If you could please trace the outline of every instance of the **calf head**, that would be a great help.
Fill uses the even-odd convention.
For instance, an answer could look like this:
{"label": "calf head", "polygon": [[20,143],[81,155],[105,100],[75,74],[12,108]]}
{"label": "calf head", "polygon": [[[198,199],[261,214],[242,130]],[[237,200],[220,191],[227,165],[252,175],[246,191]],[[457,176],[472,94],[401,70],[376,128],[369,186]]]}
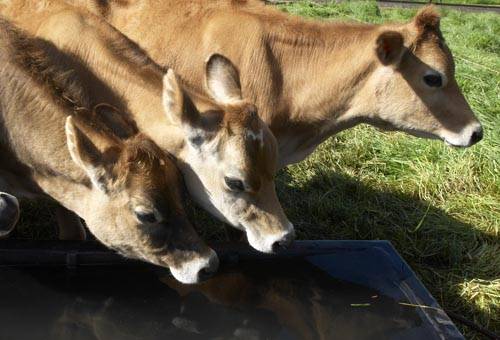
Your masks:
{"label": "calf head", "polygon": [[123,140],[110,133],[103,128],[89,124],[76,116],[69,116],[66,123],[67,143],[72,160],[82,169],[88,178],[89,195],[81,214],[90,230],[102,243],[128,257],[137,258],[162,266],[169,267],[174,277],[185,284],[197,282],[217,270],[218,262],[216,254],[201,241],[187,218],[182,205],[181,190],[181,177],[174,163],[150,140],[139,134]]}
{"label": "calf head", "polygon": [[185,138],[185,147],[181,157],[184,177],[191,193],[200,205],[223,220],[246,232],[249,243],[258,250],[264,252],[272,252],[287,245],[293,240],[294,234],[293,227],[286,217],[277,198],[274,185],[274,176],[277,169],[277,142],[264,122],[258,116],[256,107],[242,98],[238,72],[229,60],[220,55],[214,55],[206,62],[206,83],[211,99],[192,96],[188,97],[181,87],[174,73],[170,71],[165,75],[163,99],[165,109],[170,120],[183,129]]}
{"label": "calf head", "polygon": [[441,139],[451,146],[468,147],[480,141],[483,135],[482,127],[469,106],[457,84],[454,75],[455,67],[453,57],[445,42],[440,30],[440,18],[432,7],[426,7],[418,13],[411,23],[401,26],[395,26],[380,32],[376,41],[375,50],[379,63],[369,82],[368,91],[375,95],[374,113],[370,118],[372,124],[384,128],[401,130],[416,136]]}

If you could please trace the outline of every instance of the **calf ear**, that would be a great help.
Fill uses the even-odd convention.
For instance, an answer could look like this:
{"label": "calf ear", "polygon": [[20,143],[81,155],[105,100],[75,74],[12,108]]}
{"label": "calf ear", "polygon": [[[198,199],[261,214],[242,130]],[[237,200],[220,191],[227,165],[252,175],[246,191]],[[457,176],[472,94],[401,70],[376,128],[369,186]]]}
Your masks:
{"label": "calf ear", "polygon": [[97,132],[92,130],[91,126],[84,126],[76,121],[74,117],[68,116],[66,120],[65,129],[68,149],[72,159],[87,175],[94,186],[107,193],[112,179],[111,174],[106,165],[117,159],[111,155],[119,153],[117,149],[118,145],[114,140],[105,138]]}
{"label": "calf ear", "polygon": [[403,54],[404,48],[404,41],[403,37],[400,33],[393,31],[386,31],[379,35],[376,41],[376,53],[380,61],[384,65],[397,65],[401,60]]}
{"label": "calf ear", "polygon": [[163,91],[162,96],[163,106],[166,114],[172,123],[180,125],[183,121],[184,107],[184,97],[182,89],[178,81],[177,77],[172,69],[169,69],[163,78]]}
{"label": "calf ear", "polygon": [[208,60],[206,64],[206,85],[211,96],[219,103],[225,105],[232,104],[241,100],[242,98],[240,81],[238,72],[236,68],[229,59],[219,54],[213,54]]}
{"label": "calf ear", "polygon": [[177,77],[172,69],[169,69],[163,78],[163,90],[162,99],[165,112],[171,122],[176,125],[181,125],[185,128],[189,129],[191,127],[199,125],[200,117],[201,119],[199,112],[193,102],[185,93]]}
{"label": "calf ear", "polygon": [[416,15],[413,20],[413,23],[417,30],[419,34],[423,34],[432,31],[439,32],[440,26],[440,16],[436,9],[434,5],[430,5],[422,8]]}

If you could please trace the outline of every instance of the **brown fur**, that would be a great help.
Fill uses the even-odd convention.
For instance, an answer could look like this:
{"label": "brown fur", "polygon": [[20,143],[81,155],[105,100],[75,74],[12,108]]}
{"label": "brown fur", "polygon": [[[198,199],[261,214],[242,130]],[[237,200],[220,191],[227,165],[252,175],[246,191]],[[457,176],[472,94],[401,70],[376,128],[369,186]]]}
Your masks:
{"label": "brown fur", "polygon": [[[93,1],[68,0],[100,14],[121,31],[140,44],[159,64],[173,66],[184,82],[195,91],[201,91],[202,63],[213,52],[224,54],[236,63],[241,75],[243,92],[253,99],[260,110],[259,114],[270,127],[278,140],[279,148],[280,166],[299,161],[312,152],[317,145],[333,134],[360,123],[372,124],[383,128],[398,129],[415,135],[442,139],[456,146],[470,146],[482,137],[482,129],[459,89],[453,75],[453,58],[442,37],[439,27],[439,16],[432,7],[425,7],[411,23],[378,25],[340,22],[322,22],[303,19],[283,13],[257,0],[239,1],[226,0],[216,1],[191,0],[187,1],[160,1],[154,0],[120,1],[108,0],[96,7]],[[377,39],[388,30],[400,36],[404,46],[390,65],[382,63],[375,52]],[[423,76],[430,70],[437,70],[448,78],[441,90],[422,88]],[[385,89],[393,87],[399,90],[392,92]]]}
{"label": "brown fur", "polygon": [[[204,86],[204,92],[190,87],[175,77],[163,75],[163,69],[155,65],[140,48],[101,19],[87,12],[70,6],[59,0],[25,1],[0,8],[0,12],[37,36],[48,40],[66,53],[72,55],[72,68],[80,79],[87,83],[92,106],[104,101],[123,112],[130,112],[138,130],[151,137],[158,146],[174,155],[178,161],[189,191],[197,202],[218,217],[247,232],[251,244],[261,251],[272,251],[274,244],[280,242],[284,245],[293,239],[293,227],[287,219],[277,199],[273,180],[277,167],[277,146],[274,137],[259,116],[251,100],[245,99],[241,92],[238,72],[227,58],[214,54],[200,62],[206,76],[200,81]],[[228,177],[242,182],[243,191],[231,189],[225,184]]]}
{"label": "brown fur", "polygon": [[[177,278],[186,282],[199,281],[198,272],[202,269],[214,270],[217,263],[214,252],[204,245],[195,233],[184,212],[181,195],[181,177],[174,163],[146,136],[137,132],[116,110],[109,110],[101,104],[92,109],[89,105],[92,101],[88,87],[67,66],[71,58],[49,42],[29,36],[0,18],[0,129],[1,133],[0,148],[2,159],[0,189],[28,197],[40,195],[54,199],[68,209],[58,212],[58,219],[72,218],[69,210],[75,212],[85,220],[89,229],[101,242],[127,256],[170,267]],[[144,222],[137,217],[138,210],[153,213],[157,220]],[[113,131],[118,129],[133,133],[125,139],[119,137]],[[74,236],[77,230],[63,231],[63,238]],[[15,182],[24,182],[25,186],[15,187]],[[192,273],[186,268],[192,264]]]}

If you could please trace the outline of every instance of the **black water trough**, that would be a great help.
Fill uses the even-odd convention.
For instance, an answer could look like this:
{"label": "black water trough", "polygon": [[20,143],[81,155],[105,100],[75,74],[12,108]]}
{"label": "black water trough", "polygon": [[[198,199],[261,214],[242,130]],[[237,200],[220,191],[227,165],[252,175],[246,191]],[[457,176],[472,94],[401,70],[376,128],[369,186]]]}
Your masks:
{"label": "black water trough", "polygon": [[221,268],[215,277],[199,285],[183,285],[174,280],[167,270],[139,262],[127,260],[94,243],[14,241],[0,241],[0,340],[32,340],[69,339],[88,340],[169,339],[347,339],[464,339],[459,331],[388,241],[298,241],[288,250],[272,256],[257,253],[242,245],[219,244],[214,246],[221,260]]}

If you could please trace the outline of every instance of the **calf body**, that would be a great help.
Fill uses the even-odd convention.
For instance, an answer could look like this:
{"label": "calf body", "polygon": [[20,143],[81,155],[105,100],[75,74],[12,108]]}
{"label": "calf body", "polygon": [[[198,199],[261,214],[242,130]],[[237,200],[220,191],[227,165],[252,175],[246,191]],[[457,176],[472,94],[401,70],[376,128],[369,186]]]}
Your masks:
{"label": "calf body", "polygon": [[[107,104],[92,105],[91,93],[69,65],[77,65],[78,61],[46,41],[30,37],[2,19],[0,23],[0,185],[0,190],[24,197],[44,196],[52,198],[84,219],[89,229],[101,242],[126,256],[140,259],[170,268],[175,278],[186,283],[196,282],[217,269],[218,260],[214,252],[201,242],[187,218],[183,208],[181,194],[182,186],[180,174],[172,160],[149,139],[138,132],[132,121],[126,119],[113,107]],[[16,205],[11,196],[0,194],[2,217],[15,222],[16,212],[8,214],[8,207]],[[84,68],[79,68],[80,75],[84,75]]]}
{"label": "calf body", "polygon": [[416,136],[441,139],[451,145],[465,147],[472,145],[482,138],[482,128],[463,96],[454,78],[454,61],[439,28],[439,17],[432,8],[423,9],[410,23],[378,25],[305,20],[279,11],[258,0],[234,1],[230,0],[212,1],[138,0],[125,2],[117,0],[95,1],[68,0],[100,14],[114,26],[141,45],[157,62],[174,68],[185,82],[199,90],[203,74],[200,65],[211,53],[222,53],[234,61],[240,73],[243,91],[260,109],[260,116],[270,127],[278,142],[280,166],[300,161],[314,150],[323,141],[334,134],[361,123],[367,123],[384,129],[404,131]]}

